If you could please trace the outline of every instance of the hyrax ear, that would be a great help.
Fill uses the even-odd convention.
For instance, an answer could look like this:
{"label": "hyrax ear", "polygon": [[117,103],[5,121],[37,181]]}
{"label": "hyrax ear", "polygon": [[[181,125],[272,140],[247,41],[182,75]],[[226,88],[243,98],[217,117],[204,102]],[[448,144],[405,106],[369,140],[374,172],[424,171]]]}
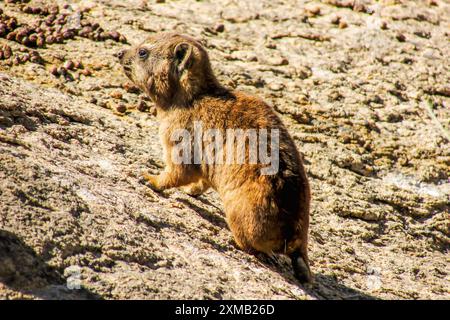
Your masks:
{"label": "hyrax ear", "polygon": [[178,73],[179,73],[180,76],[183,72],[191,67],[194,61],[194,58],[193,47],[191,44],[187,43],[180,43],[175,47],[174,52],[174,57]]}

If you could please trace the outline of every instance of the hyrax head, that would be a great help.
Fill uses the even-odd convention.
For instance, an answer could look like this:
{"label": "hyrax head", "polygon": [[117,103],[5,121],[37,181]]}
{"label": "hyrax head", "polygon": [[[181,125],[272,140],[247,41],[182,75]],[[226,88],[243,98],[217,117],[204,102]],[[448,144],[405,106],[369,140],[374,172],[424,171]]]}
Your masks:
{"label": "hyrax head", "polygon": [[160,33],[149,37],[144,42],[129,49],[120,51],[117,55],[126,75],[148,95],[155,102],[161,107],[168,107],[172,105],[185,105],[189,103],[198,95],[218,85],[217,81],[212,72],[207,52],[198,41],[183,35],[172,33]]}

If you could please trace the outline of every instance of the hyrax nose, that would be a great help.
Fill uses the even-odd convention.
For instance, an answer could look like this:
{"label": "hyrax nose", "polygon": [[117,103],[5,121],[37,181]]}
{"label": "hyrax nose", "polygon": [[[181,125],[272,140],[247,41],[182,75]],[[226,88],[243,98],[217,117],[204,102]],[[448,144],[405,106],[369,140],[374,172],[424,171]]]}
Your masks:
{"label": "hyrax nose", "polygon": [[113,55],[116,57],[120,60],[122,60],[125,55],[127,51],[128,50],[125,49],[121,50],[115,54]]}

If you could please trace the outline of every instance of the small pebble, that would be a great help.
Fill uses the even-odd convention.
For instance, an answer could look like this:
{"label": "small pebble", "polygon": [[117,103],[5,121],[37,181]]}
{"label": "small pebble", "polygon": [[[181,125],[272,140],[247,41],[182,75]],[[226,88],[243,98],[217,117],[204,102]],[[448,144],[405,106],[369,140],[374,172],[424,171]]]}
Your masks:
{"label": "small pebble", "polygon": [[353,11],[358,12],[364,12],[368,13],[368,11],[365,5],[364,4],[357,1],[356,0],[353,4]]}
{"label": "small pebble", "polygon": [[66,75],[67,73],[67,69],[64,67],[62,66],[57,69],[57,73],[60,75]]}
{"label": "small pebble", "polygon": [[315,16],[320,15],[321,11],[320,7],[318,6],[314,6],[306,9],[307,13],[309,13],[310,16]]}
{"label": "small pebble", "polygon": [[47,36],[45,40],[46,43],[51,44],[55,43],[56,40],[55,37],[50,35],[51,36]]}
{"label": "small pebble", "polygon": [[126,83],[122,85],[123,89],[127,91],[128,93],[132,93],[136,94],[140,93],[140,88],[135,85],[129,82]]}
{"label": "small pebble", "polygon": [[112,91],[114,92],[111,92],[110,96],[115,99],[122,99],[123,96],[121,92],[117,91]]}
{"label": "small pebble", "polygon": [[406,38],[402,33],[397,33],[396,38],[399,42],[405,42]]}
{"label": "small pebble", "polygon": [[66,81],[74,81],[74,77],[71,73],[67,72],[68,73],[64,74],[64,77]]}
{"label": "small pebble", "polygon": [[74,62],[74,68],[77,69],[82,69],[83,67],[83,65],[81,61],[79,60],[78,60]]}
{"label": "small pebble", "polygon": [[125,105],[125,104],[122,103],[120,104],[116,107],[117,112],[121,113],[125,113],[127,109]]}
{"label": "small pebble", "polygon": [[270,49],[276,49],[277,47],[276,43],[272,42],[269,42],[265,44],[266,47]]}
{"label": "small pebble", "polygon": [[224,32],[225,28],[224,24],[220,24],[222,23],[218,24],[214,27],[214,31],[215,31],[219,33]]}
{"label": "small pebble", "polygon": [[120,37],[120,34],[116,31],[111,31],[113,32],[109,32],[109,36],[115,41],[119,41]]}
{"label": "small pebble", "polygon": [[348,27],[348,24],[344,21],[340,21],[339,23],[339,27],[340,29],[344,29]]}
{"label": "small pebble", "polygon": [[309,100],[307,96],[303,94],[299,94],[296,99],[296,101],[300,104],[308,104],[309,102]]}
{"label": "small pebble", "polygon": [[273,91],[280,91],[285,87],[280,83],[271,83],[267,85],[268,88]]}
{"label": "small pebble", "polygon": [[41,64],[42,62],[42,61],[41,57],[36,55],[32,55],[30,59],[30,60],[32,63],[36,63]]}
{"label": "small pebble", "polygon": [[73,70],[74,68],[74,62],[71,60],[69,60],[65,62],[63,66],[64,66],[65,69],[69,70]]}
{"label": "small pebble", "polygon": [[15,65],[19,65],[21,63],[20,59],[17,55],[15,56],[14,56],[13,60],[13,64]]}
{"label": "small pebble", "polygon": [[331,23],[337,25],[340,23],[341,17],[339,16],[334,16],[333,18],[332,16]]}
{"label": "small pebble", "polygon": [[280,66],[287,65],[289,64],[289,60],[287,58],[283,57],[279,57],[277,58],[272,58],[268,60],[268,64],[275,66]]}
{"label": "small pebble", "polygon": [[92,74],[91,70],[89,69],[84,69],[79,72],[85,76],[91,76]]}
{"label": "small pebble", "polygon": [[30,60],[30,55],[27,53],[23,55],[20,59],[22,63],[25,63]]}
{"label": "small pebble", "polygon": [[137,109],[142,112],[146,111],[148,108],[148,107],[145,101],[141,100],[140,99],[137,105]]}
{"label": "small pebble", "polygon": [[4,45],[3,48],[3,53],[4,59],[9,59],[12,55],[12,51],[11,47],[7,46],[9,45]]}
{"label": "small pebble", "polygon": [[53,65],[53,66],[50,67],[49,71],[52,75],[57,76],[59,76],[58,69],[57,67]]}

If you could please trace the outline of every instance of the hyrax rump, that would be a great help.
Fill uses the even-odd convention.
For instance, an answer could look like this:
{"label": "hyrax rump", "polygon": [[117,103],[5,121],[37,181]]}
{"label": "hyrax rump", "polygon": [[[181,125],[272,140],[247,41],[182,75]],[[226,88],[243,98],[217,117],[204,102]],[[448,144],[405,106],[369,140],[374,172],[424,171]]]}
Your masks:
{"label": "hyrax rump", "polygon": [[[160,136],[164,149],[166,168],[158,175],[143,175],[150,186],[157,191],[175,187],[183,187],[188,194],[199,195],[210,187],[218,192],[224,204],[226,219],[238,246],[247,252],[282,253],[290,256],[296,277],[302,282],[311,281],[307,250],[310,202],[310,188],[301,157],[291,137],[283,124],[272,108],[258,98],[240,92],[227,89],[220,84],[213,73],[207,52],[201,44],[188,36],[172,33],[159,33],[151,36],[140,44],[116,54],[127,76],[155,102],[160,123]],[[229,129],[251,129],[273,131],[278,128],[279,136],[279,155],[278,170],[270,174],[262,174],[263,169],[268,165],[248,161],[248,151],[244,163],[214,163],[203,161],[173,162],[172,153],[178,142],[173,140],[173,135],[181,129],[193,134],[195,123],[200,123],[203,130],[216,129],[223,133]],[[244,135],[244,147],[247,152],[250,147]],[[191,138],[188,144],[195,144]],[[234,144],[243,143],[237,139]],[[222,152],[226,153],[228,149],[223,148]]]}

